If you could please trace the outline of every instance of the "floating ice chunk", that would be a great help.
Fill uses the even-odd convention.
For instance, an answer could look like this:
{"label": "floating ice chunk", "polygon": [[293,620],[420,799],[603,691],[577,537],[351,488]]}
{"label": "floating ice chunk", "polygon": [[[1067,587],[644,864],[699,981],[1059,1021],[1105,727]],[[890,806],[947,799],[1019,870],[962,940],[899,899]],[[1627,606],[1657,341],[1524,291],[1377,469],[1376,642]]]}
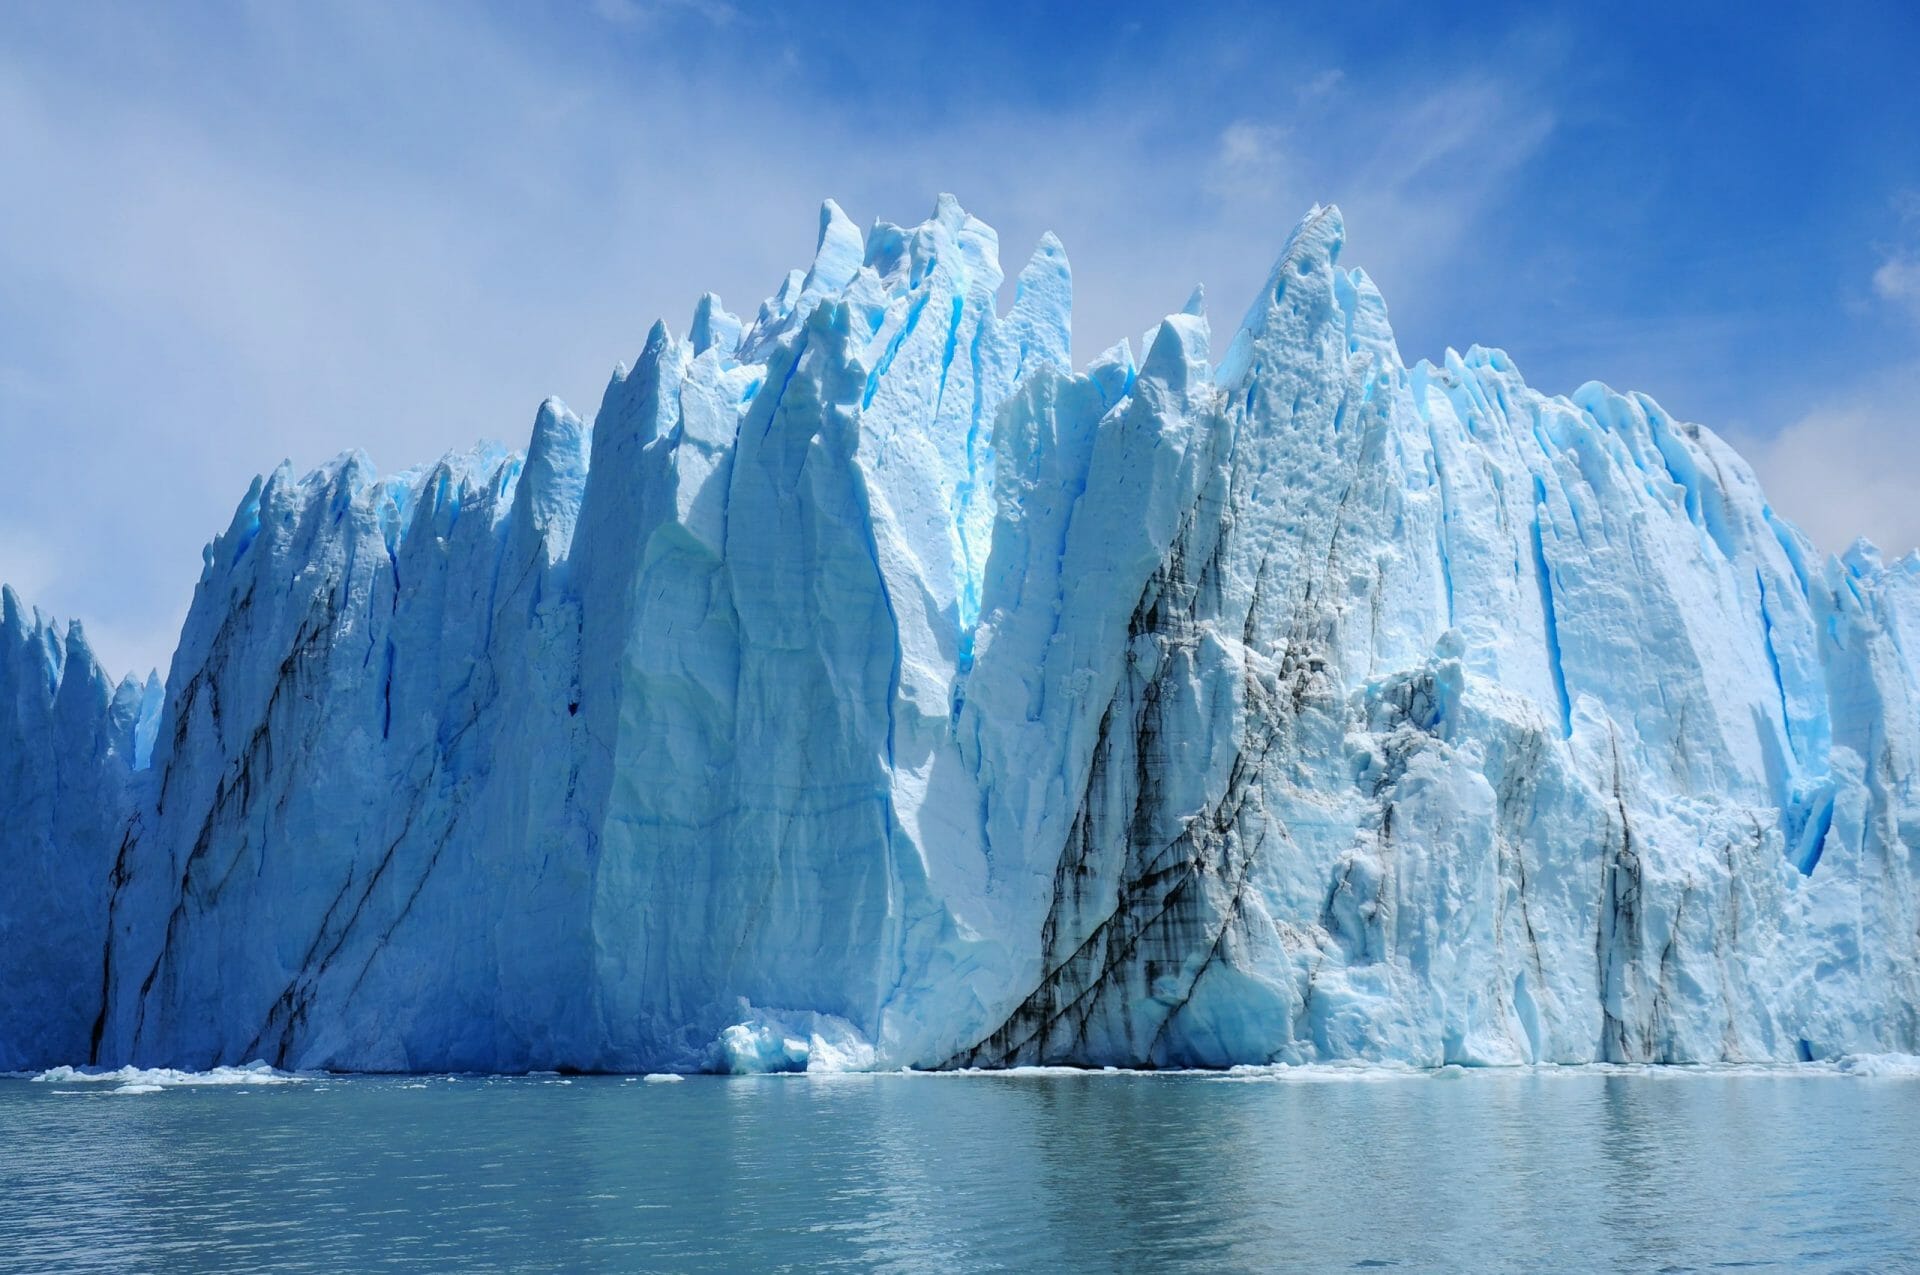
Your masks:
{"label": "floating ice chunk", "polygon": [[1850,1054],[1836,1060],[1834,1066],[1836,1070],[1848,1075],[1885,1078],[1920,1079],[1920,1055],[1904,1053]]}
{"label": "floating ice chunk", "polygon": [[716,1046],[720,1069],[735,1075],[805,1072],[840,1072],[870,1070],[875,1062],[875,1049],[853,1025],[843,1018],[822,1013],[756,1010],[746,1006],[747,1018],[722,1030]]}

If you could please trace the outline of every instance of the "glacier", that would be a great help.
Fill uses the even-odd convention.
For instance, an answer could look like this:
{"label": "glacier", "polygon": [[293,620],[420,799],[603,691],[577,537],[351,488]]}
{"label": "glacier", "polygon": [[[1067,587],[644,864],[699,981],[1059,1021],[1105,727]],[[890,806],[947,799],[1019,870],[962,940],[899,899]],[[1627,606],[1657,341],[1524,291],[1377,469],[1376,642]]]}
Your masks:
{"label": "glacier", "polygon": [[747,320],[702,297],[683,338],[657,323],[589,422],[549,399],[523,452],[487,445],[387,477],[356,451],[303,476],[284,465],[253,483],[205,563],[166,681],[107,678],[83,637],[6,593],[0,627],[0,1068],[92,1067],[677,1072],[916,1067],[1769,1062],[1920,1051],[1920,556],[1888,563],[1867,543],[1827,558],[1769,506],[1749,467],[1713,433],[1597,383],[1547,397],[1495,348],[1405,364],[1373,281],[1344,263],[1340,212],[1316,207],[1297,227],[1241,324],[1217,340],[1203,297],[1075,371],[1068,258],[1049,235],[1018,274],[1006,312],[996,234],[946,196],[923,225],[858,228],[829,202],[814,256]]}

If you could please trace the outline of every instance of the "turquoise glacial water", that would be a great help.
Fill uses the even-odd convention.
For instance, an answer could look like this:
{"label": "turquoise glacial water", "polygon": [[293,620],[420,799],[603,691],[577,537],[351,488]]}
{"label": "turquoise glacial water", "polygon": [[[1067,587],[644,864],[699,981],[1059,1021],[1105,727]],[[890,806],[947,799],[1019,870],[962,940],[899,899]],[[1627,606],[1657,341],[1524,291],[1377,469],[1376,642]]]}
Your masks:
{"label": "turquoise glacial water", "polygon": [[615,1078],[307,1078],[291,1083],[194,1087],[0,1080],[0,1269],[64,1271],[679,1271],[1624,1270],[1920,1270],[1920,1080],[1819,1073],[1678,1074],[1576,1070],[1383,1078],[1078,1074],[697,1078],[670,1084]]}

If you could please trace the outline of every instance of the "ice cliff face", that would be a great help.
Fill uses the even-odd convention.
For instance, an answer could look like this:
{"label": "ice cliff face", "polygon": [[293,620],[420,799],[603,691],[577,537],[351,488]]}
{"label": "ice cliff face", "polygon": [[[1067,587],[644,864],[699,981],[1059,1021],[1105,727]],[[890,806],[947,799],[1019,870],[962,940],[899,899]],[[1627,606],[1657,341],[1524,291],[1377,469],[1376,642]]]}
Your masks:
{"label": "ice cliff face", "polygon": [[1217,342],[1199,301],[1076,375],[1069,359],[1070,274],[1051,237],[1021,272],[1005,315],[994,232],[944,198],[928,223],[861,234],[829,204],[816,258],[744,323],[705,297],[684,341],[656,325],[634,367],[618,370],[591,427],[550,400],[524,456],[486,448],[383,480],[357,452],[301,479],[284,467],[253,487],[207,561],[166,687],[109,686],[82,642],[8,600],[0,630],[0,792],[7,889],[0,897],[0,1068],[70,1062],[418,1069],[739,1069],[1058,1062],[1170,1065],[1360,1057],[1428,1064],[1784,1058],[1920,1048],[1920,558],[1884,565],[1867,546],[1823,563],[1716,436],[1593,383],[1564,399],[1533,392],[1498,350],[1404,365],[1373,283],[1343,266],[1337,210],[1302,221],[1241,327]]}
{"label": "ice cliff face", "polygon": [[122,851],[133,771],[146,764],[162,694],[159,679],[112,685],[94,659],[78,623],[65,628],[26,608],[10,588],[0,590],[0,1020],[0,1069],[15,1068],[61,1054],[85,1058],[91,1050],[87,1013],[103,996],[102,954],[116,858]]}

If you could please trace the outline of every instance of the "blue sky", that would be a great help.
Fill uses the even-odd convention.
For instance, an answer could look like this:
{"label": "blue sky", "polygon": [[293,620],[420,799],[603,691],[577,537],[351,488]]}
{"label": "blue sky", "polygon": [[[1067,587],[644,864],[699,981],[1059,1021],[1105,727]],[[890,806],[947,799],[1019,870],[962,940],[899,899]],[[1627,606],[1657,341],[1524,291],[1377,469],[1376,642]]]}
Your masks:
{"label": "blue sky", "polygon": [[632,357],[655,316],[679,328],[705,288],[748,310],[810,252],[818,201],[833,196],[858,220],[919,221],[945,189],[998,229],[1011,268],[1052,228],[1075,265],[1077,358],[1144,329],[1204,281],[1218,323],[1241,312],[1295,219],[1316,200],[1343,205],[1352,259],[1380,283],[1408,360],[1476,342],[1505,347],[1536,386],[1564,393],[1590,378],[1645,391],[1745,448],[1781,507],[1833,550],[1861,531],[1900,551],[1920,542],[1920,91],[1920,5],[1686,5],[1420,5],[954,6],[602,0],[589,4],[11,5],[0,11],[0,577],[47,610],[80,617],[111,669],[165,663],[209,539],[254,475],[287,456],[303,468],[354,445],[395,469],[485,436],[520,443],[546,393],[590,412],[616,359]]}

